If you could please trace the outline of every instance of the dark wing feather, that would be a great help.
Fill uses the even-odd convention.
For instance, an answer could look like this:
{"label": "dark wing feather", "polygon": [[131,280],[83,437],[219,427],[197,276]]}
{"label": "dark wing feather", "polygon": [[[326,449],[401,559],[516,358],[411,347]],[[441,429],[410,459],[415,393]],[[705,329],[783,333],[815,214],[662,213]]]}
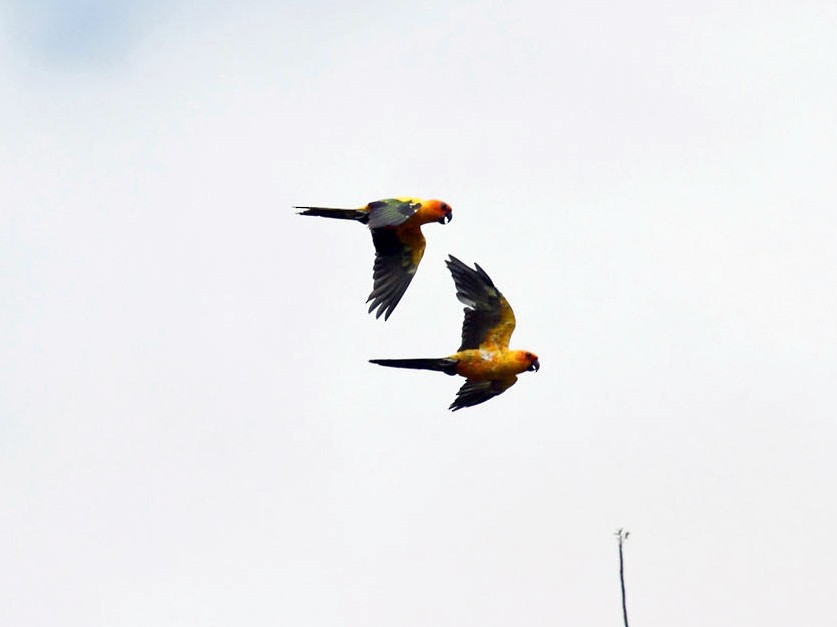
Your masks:
{"label": "dark wing feather", "polygon": [[455,411],[462,408],[476,405],[484,402],[501,394],[517,382],[517,376],[511,376],[507,378],[499,380],[476,380],[468,379],[458,392],[456,398],[449,408],[450,410]]}
{"label": "dark wing feather", "polygon": [[395,199],[387,199],[371,202],[367,206],[369,219],[368,220],[368,225],[370,229],[375,229],[385,227],[394,227],[403,223],[415,213],[421,205],[417,202]]}
{"label": "dark wing feather", "polygon": [[[415,274],[416,266],[413,262],[414,255],[412,248],[400,240],[396,231],[390,228],[372,229],[373,242],[376,250],[376,255],[373,271],[373,289],[366,302],[371,302],[369,313],[376,309],[376,319],[383,315],[387,319],[403,296]],[[419,233],[420,243],[424,243],[423,237]]]}
{"label": "dark wing feather", "polygon": [[459,350],[475,349],[486,346],[507,348],[509,339],[515,327],[515,320],[513,312],[507,301],[494,285],[490,278],[477,263],[473,270],[451,254],[449,259],[446,263],[452,275],[456,288],[456,296],[465,305],[462,332],[462,343]]}

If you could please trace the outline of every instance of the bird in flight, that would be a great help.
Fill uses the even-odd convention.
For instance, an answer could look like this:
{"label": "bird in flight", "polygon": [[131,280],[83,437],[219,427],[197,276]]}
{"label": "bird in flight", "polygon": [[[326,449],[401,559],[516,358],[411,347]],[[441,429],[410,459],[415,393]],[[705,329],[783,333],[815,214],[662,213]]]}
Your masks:
{"label": "bird in flight", "polygon": [[482,403],[504,392],[517,382],[517,375],[525,371],[538,371],[540,366],[537,355],[529,351],[509,349],[508,345],[516,323],[514,314],[506,299],[494,285],[490,278],[477,263],[473,269],[451,255],[446,262],[455,283],[457,298],[465,305],[461,347],[455,354],[440,358],[398,359],[371,359],[371,363],[391,367],[440,371],[450,375],[456,374],[467,378],[449,409],[454,411]]}
{"label": "bird in flight", "polygon": [[452,210],[449,204],[439,200],[423,200],[415,198],[404,197],[373,201],[358,209],[345,209],[299,206],[294,208],[305,210],[298,213],[304,215],[353,220],[366,224],[370,228],[376,253],[373,271],[373,289],[367,300],[370,304],[368,311],[376,310],[376,319],[383,315],[386,321],[401,299],[413,278],[424,253],[426,241],[421,231],[421,225],[436,222],[444,224],[452,220]]}

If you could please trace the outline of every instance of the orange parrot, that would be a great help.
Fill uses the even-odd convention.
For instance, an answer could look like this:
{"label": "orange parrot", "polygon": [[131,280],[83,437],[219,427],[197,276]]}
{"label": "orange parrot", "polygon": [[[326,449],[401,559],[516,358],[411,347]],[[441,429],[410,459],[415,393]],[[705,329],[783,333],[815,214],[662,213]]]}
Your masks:
{"label": "orange parrot", "polygon": [[371,231],[376,253],[373,271],[373,289],[366,302],[372,301],[368,309],[370,313],[377,308],[376,319],[383,314],[385,321],[398,304],[413,278],[424,253],[426,242],[420,226],[434,221],[443,224],[452,220],[452,208],[441,200],[425,200],[404,197],[374,201],[358,209],[341,209],[317,207],[294,207],[305,210],[298,213],[305,215],[354,220],[368,225]]}
{"label": "orange parrot", "polygon": [[457,374],[467,378],[449,409],[453,411],[482,403],[504,392],[517,382],[517,375],[525,371],[538,371],[540,366],[537,355],[529,351],[508,349],[508,345],[516,323],[514,314],[508,302],[494,285],[489,277],[477,263],[473,270],[452,255],[446,262],[455,283],[457,298],[466,305],[462,332],[462,343],[457,353],[444,358],[394,359],[372,359],[371,363],[391,367],[440,371],[450,375]]}

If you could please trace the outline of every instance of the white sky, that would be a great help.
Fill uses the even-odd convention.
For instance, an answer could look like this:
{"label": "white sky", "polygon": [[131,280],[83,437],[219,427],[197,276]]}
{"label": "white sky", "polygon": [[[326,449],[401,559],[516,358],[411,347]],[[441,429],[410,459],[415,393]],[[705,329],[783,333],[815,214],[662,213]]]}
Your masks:
{"label": "white sky", "polygon": [[[430,2],[108,2],[6,2],[0,10],[0,541],[0,623],[12,626],[397,626],[620,625],[616,528],[625,527],[629,614],[635,626],[833,625],[837,448],[837,6],[832,2]],[[446,356],[458,347],[462,311],[442,259],[449,253],[485,267],[519,318],[512,346],[537,351],[543,367],[488,404],[451,414],[446,408],[462,381],[439,374],[377,368],[368,358]],[[387,324],[365,314],[373,254],[370,236],[358,225],[295,216],[294,204],[356,206],[393,194],[445,199],[455,210],[452,224],[427,226],[428,251],[410,290]]]}

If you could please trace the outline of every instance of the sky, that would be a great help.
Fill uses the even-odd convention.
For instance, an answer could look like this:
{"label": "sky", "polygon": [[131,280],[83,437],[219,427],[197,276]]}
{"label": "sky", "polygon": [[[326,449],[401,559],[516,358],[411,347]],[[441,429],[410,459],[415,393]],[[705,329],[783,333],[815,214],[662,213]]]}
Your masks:
{"label": "sky", "polygon": [[[8,1],[0,4],[0,547],[0,623],[13,626],[391,626],[621,625],[616,529],[630,530],[624,554],[629,618],[637,626],[833,624],[837,456],[837,178],[837,5],[831,2],[495,2],[453,0],[416,2]],[[379,368],[369,358],[445,356],[458,348],[463,311],[443,261],[449,253],[485,269],[514,308],[518,324],[511,345],[538,353],[542,368],[488,403],[453,413],[446,410],[461,382],[438,373]],[[391,196],[441,198],[454,208],[451,224],[426,226],[427,250],[414,282],[388,322],[365,313],[374,252],[361,225],[297,216],[293,205],[356,207]]]}

